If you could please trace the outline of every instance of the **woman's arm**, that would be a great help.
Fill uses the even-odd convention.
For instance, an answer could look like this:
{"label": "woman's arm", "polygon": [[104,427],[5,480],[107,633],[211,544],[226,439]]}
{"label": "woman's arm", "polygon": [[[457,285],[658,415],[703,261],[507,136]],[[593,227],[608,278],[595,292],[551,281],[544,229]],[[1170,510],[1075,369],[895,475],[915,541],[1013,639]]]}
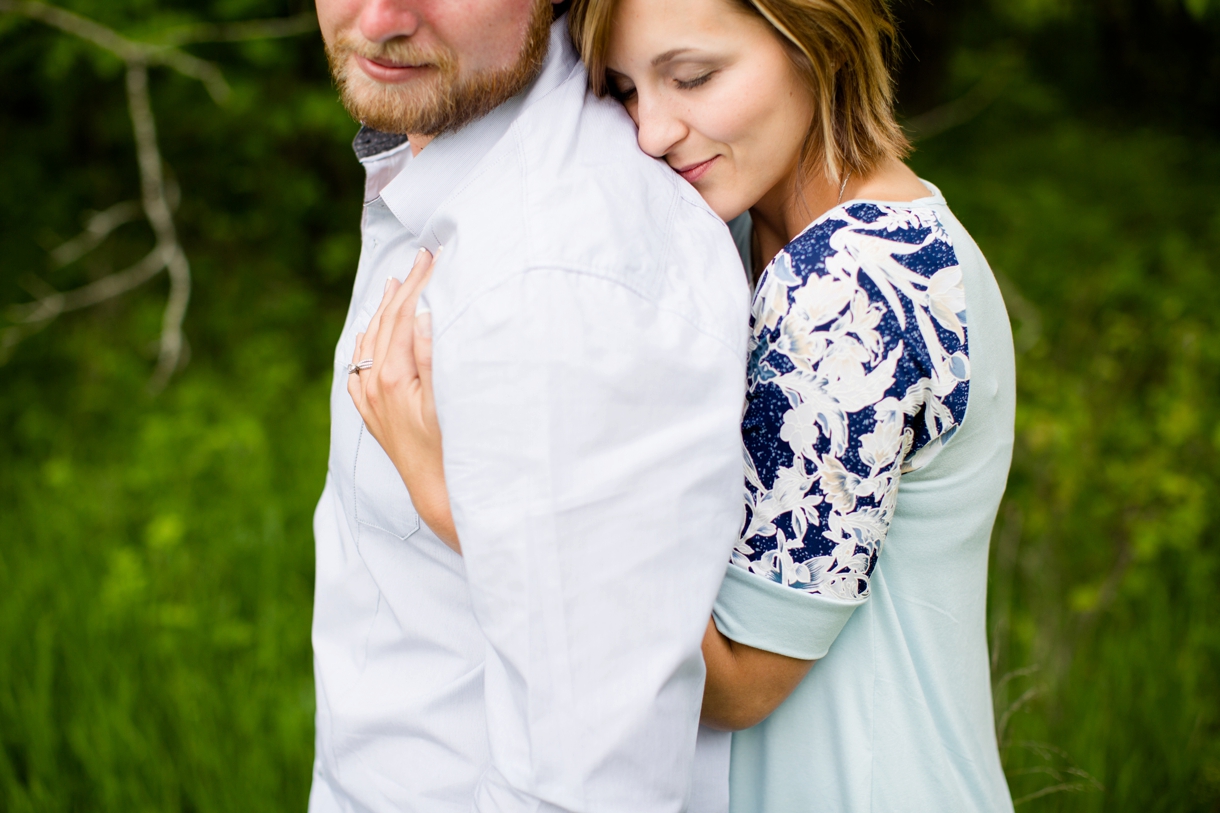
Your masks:
{"label": "woman's arm", "polygon": [[896,507],[900,474],[925,466],[962,422],[970,383],[964,318],[965,296],[951,243],[931,211],[868,204],[849,208],[806,231],[778,254],[761,276],[751,323],[753,340],[743,435],[746,450],[747,522],[717,602],[716,616],[736,640],[730,640],[709,624],[703,646],[708,671],[703,720],[711,726],[734,729],[754,725],[771,714],[829,649],[857,607],[864,603]]}
{"label": "woman's arm", "polygon": [[788,696],[804,678],[816,661],[792,658],[734,642],[719,631],[713,620],[709,620],[702,646],[707,672],[701,718],[704,725],[721,730],[736,731],[754,726],[770,715]]}

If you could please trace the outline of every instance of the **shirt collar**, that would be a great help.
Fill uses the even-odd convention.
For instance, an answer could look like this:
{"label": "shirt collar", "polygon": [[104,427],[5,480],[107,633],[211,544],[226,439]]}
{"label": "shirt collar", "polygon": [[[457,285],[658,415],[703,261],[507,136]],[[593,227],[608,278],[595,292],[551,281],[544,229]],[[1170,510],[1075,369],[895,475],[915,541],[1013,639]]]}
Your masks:
{"label": "shirt collar", "polygon": [[407,230],[418,237],[436,209],[504,135],[523,110],[558,86],[569,77],[579,61],[568,37],[566,18],[562,17],[552,24],[548,52],[539,76],[524,90],[483,117],[454,132],[440,135],[410,161],[393,181],[381,191],[381,199]]}
{"label": "shirt collar", "polygon": [[374,161],[388,153],[397,149],[407,142],[407,136],[402,134],[382,132],[363,124],[353,141],[352,147],[358,159],[363,163]]}

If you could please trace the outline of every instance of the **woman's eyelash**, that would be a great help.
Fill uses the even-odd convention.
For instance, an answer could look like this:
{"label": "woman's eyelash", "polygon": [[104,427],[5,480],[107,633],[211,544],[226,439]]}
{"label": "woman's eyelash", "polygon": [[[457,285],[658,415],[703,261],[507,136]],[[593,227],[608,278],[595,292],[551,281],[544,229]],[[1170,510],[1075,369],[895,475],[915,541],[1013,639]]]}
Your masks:
{"label": "woman's eyelash", "polygon": [[693,79],[687,80],[674,80],[679,88],[685,90],[693,89],[706,83],[715,73],[715,71],[709,71],[709,72]]}

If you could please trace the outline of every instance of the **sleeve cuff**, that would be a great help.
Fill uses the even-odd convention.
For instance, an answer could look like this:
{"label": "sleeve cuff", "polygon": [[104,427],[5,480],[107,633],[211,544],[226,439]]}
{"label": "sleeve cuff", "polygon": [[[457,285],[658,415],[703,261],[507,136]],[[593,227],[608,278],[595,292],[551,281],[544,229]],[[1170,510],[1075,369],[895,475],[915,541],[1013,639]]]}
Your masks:
{"label": "sleeve cuff", "polygon": [[720,632],[735,642],[805,661],[822,659],[853,613],[866,600],[850,601],[829,598],[782,585],[734,565],[730,564],[714,605],[713,618]]}

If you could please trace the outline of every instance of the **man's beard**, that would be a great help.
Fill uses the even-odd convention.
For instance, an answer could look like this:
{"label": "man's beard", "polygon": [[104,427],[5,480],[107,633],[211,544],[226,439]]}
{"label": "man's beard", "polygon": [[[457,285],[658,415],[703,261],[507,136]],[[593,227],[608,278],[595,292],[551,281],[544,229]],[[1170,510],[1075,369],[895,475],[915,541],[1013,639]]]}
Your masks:
{"label": "man's beard", "polygon": [[[379,44],[345,35],[327,46],[326,54],[344,106],[352,116],[366,126],[385,132],[434,136],[456,130],[485,115],[524,89],[539,73],[547,53],[553,6],[552,0],[536,0],[522,49],[515,63],[508,67],[462,76],[457,53],[446,47],[429,53],[406,37]],[[400,85],[375,82],[354,63],[354,55],[392,64],[429,66],[432,76]]]}

